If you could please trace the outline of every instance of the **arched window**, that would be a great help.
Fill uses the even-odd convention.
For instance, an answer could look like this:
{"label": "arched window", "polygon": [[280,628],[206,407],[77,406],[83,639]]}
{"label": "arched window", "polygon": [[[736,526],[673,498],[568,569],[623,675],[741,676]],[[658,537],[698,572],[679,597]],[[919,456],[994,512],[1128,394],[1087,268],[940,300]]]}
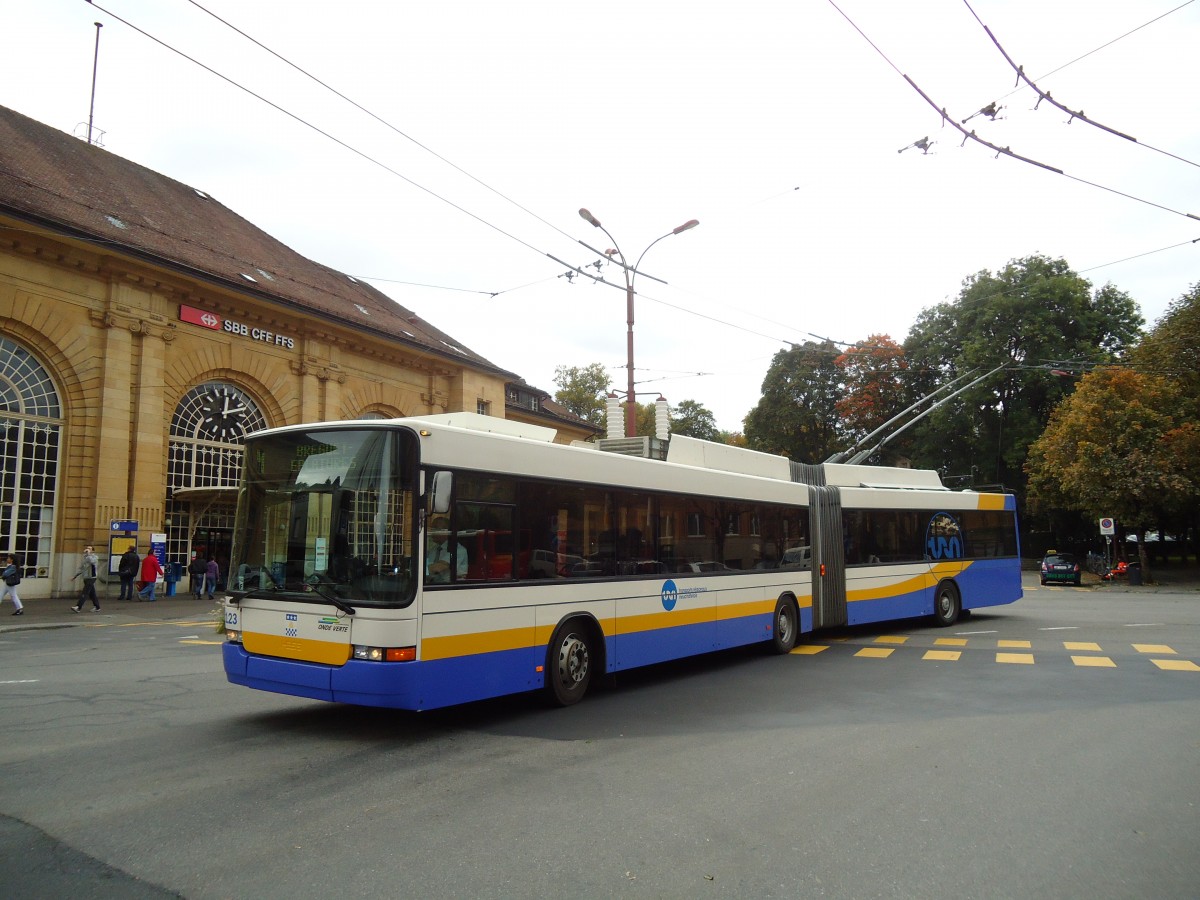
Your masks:
{"label": "arched window", "polygon": [[244,439],[247,433],[266,427],[266,421],[257,404],[247,393],[231,383],[211,381],[194,387],[180,400],[172,419],[169,438],[167,523],[167,560],[186,565],[191,555],[193,538],[203,552],[219,555],[232,530],[236,499],[235,489],[241,477]]}
{"label": "arched window", "polygon": [[0,554],[16,554],[25,578],[47,577],[51,558],[62,418],[59,396],[46,369],[28,350],[9,339],[0,337]]}

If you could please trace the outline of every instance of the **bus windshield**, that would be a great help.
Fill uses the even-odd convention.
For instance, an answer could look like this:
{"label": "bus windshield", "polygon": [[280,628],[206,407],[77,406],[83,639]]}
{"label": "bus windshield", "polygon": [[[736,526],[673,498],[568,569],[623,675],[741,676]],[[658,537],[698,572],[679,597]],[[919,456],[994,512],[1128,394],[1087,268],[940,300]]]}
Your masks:
{"label": "bus windshield", "polygon": [[413,540],[415,532],[416,451],[413,437],[409,431],[384,428],[315,428],[248,437],[234,534],[229,585],[235,595],[313,594],[313,602],[327,601],[337,605],[403,606],[412,602],[416,585]]}

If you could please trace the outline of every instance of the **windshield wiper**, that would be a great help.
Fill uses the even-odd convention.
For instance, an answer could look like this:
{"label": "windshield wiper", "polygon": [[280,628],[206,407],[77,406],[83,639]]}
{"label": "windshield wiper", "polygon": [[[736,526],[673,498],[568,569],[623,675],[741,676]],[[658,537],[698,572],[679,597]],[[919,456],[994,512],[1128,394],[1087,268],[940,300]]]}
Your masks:
{"label": "windshield wiper", "polygon": [[322,598],[340,610],[348,615],[356,615],[356,610],[350,604],[330,593],[320,590],[321,586],[336,587],[338,582],[318,579],[315,574],[305,581],[313,592],[318,594]]}

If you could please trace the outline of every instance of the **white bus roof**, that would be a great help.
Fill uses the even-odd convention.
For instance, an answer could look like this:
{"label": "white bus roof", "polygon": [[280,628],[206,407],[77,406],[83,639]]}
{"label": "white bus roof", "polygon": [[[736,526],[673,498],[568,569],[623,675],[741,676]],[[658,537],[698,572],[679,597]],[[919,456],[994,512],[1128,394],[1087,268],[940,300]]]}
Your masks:
{"label": "white bus roof", "polygon": [[[531,442],[547,449],[555,459],[564,458],[565,469],[558,464],[551,466],[560,477],[571,468],[564,457],[577,453],[598,454],[606,460],[600,467],[613,479],[619,473],[644,472],[645,458],[604,452],[594,444],[574,442],[570,446],[553,443],[556,432],[550,428],[467,412],[417,416],[388,420],[345,421],[284,426],[270,431],[286,432],[318,427],[358,427],[391,424],[417,428],[447,428],[475,434],[491,434],[506,439]],[[673,468],[702,470],[793,484],[805,483],[794,477],[797,465],[785,457],[674,434],[669,440],[665,463]],[[948,492],[934,470],[838,464],[802,467],[819,475],[815,482],[833,487],[883,490],[910,490]]]}

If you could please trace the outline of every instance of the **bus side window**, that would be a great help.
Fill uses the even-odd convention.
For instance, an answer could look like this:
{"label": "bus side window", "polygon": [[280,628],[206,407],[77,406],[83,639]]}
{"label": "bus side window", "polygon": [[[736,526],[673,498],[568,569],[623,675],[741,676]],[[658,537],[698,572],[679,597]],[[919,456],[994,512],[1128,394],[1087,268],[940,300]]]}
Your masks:
{"label": "bus side window", "polygon": [[462,580],[477,581],[509,581],[514,579],[516,567],[522,554],[526,555],[525,567],[527,565],[528,541],[520,542],[514,532],[514,508],[510,505],[464,502],[459,502],[456,507],[457,540],[467,550],[468,558],[467,572]]}

